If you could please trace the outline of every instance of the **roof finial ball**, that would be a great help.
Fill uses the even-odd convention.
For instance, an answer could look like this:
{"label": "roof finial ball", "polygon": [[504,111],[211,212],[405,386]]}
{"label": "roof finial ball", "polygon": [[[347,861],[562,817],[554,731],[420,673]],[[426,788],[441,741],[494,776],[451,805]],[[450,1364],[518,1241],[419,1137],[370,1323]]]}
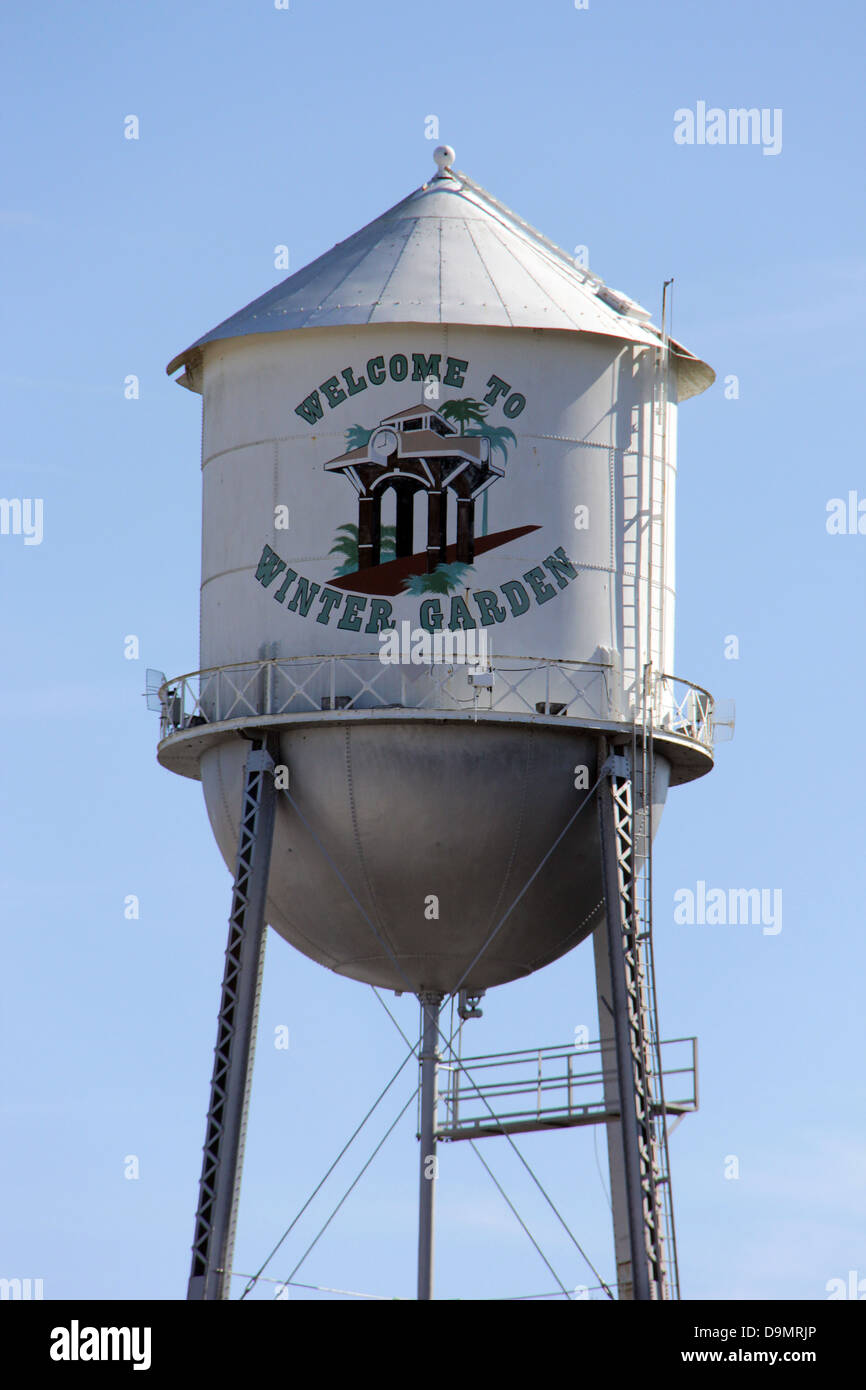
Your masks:
{"label": "roof finial ball", "polygon": [[454,149],[446,145],[440,145],[434,150],[433,157],[438,169],[438,173],[434,177],[441,178],[448,177],[451,173],[453,164],[456,157]]}

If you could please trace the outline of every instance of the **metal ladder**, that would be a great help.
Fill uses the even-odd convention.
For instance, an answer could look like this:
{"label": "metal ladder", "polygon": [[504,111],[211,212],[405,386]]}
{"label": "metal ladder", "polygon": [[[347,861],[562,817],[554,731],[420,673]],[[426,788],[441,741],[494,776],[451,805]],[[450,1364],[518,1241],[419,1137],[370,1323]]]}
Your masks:
{"label": "metal ladder", "polygon": [[605,764],[607,786],[602,792],[601,813],[605,871],[605,892],[614,1016],[616,1023],[616,1059],[630,1247],[631,1295],[638,1300],[677,1299],[679,1290],[652,943],[652,724],[635,721],[629,754],[611,753]]}
{"label": "metal ladder", "polygon": [[645,663],[641,680],[640,724],[633,727],[632,768],[638,779],[638,805],[635,823],[633,906],[635,929],[637,1002],[644,1042],[651,1131],[650,1148],[661,1277],[659,1297],[678,1300],[680,1296],[677,1255],[653,947],[653,821],[655,688],[654,669],[665,670],[665,585],[667,578],[665,550],[669,345],[666,333],[668,281],[663,288],[661,346],[656,355],[653,400],[653,425],[650,438],[650,481],[648,515],[648,625]]}
{"label": "metal ladder", "polygon": [[641,558],[641,529],[642,455],[624,452],[622,465],[623,507],[622,532],[623,537],[622,619],[622,670],[624,691],[627,701],[635,702],[637,698],[639,667],[639,605]]}
{"label": "metal ladder", "polygon": [[624,682],[636,715],[641,702],[642,668],[649,661],[659,670],[665,670],[665,617],[667,572],[665,538],[666,517],[669,349],[664,332],[664,309],[661,347],[654,350],[652,395],[643,447],[623,452],[622,481],[623,536],[622,649]]}
{"label": "metal ladder", "polygon": [[638,1003],[644,1043],[652,1125],[651,1149],[654,1174],[654,1186],[660,1229],[659,1235],[663,1280],[661,1297],[679,1300],[679,1285],[675,1225],[670,1171],[667,1124],[653,946],[653,872],[652,791],[654,783],[654,752],[651,671],[649,666],[645,672],[642,726],[633,730],[632,765],[636,772],[638,794],[635,821],[635,869],[633,899],[636,950]]}

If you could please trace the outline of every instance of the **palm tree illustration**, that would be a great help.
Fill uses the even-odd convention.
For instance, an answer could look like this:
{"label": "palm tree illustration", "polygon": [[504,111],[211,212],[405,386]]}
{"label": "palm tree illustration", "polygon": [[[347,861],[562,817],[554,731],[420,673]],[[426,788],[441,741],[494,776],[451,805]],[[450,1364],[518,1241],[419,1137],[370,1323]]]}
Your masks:
{"label": "palm tree illustration", "polygon": [[[455,423],[459,424],[461,436],[484,434],[484,421],[488,411],[488,407],[475,399],[468,397],[446,402],[440,409],[439,414]],[[487,495],[485,490],[483,501],[481,535],[487,535]],[[469,424],[483,428],[465,428]]]}
{"label": "palm tree illustration", "polygon": [[433,574],[423,574],[409,575],[404,582],[404,589],[413,596],[428,592],[446,594],[461,587],[466,581],[466,576],[471,570],[471,566],[457,561],[449,563],[440,563]]}
{"label": "palm tree illustration", "polygon": [[[465,430],[466,436],[481,436],[490,439],[492,453],[500,452],[502,456],[503,464],[507,463],[508,447],[509,442],[516,444],[516,437],[513,431],[508,427],[491,425],[484,423],[479,427]],[[488,535],[488,496],[489,488],[483,493],[481,535]]]}
{"label": "palm tree illustration", "polygon": [[482,436],[490,439],[492,451],[502,453],[503,463],[507,462],[508,442],[516,444],[516,437],[513,431],[508,427],[485,424],[478,428],[473,428],[465,431],[466,436]]}
{"label": "palm tree illustration", "polygon": [[368,429],[359,424],[354,424],[345,431],[345,435],[347,448],[347,452],[357,448],[365,448],[374,430]]}
{"label": "palm tree illustration", "polygon": [[[335,571],[334,577],[355,573],[359,567],[358,544],[358,527],[350,523],[338,527],[336,541],[328,553],[343,555],[343,562]],[[396,527],[385,526],[381,528],[380,553],[380,564],[396,558]],[[340,532],[347,533],[340,536]]]}
{"label": "palm tree illustration", "polygon": [[440,407],[439,412],[443,417],[459,425],[461,436],[469,433],[466,428],[467,424],[482,425],[487,414],[488,407],[471,397],[447,401]]}

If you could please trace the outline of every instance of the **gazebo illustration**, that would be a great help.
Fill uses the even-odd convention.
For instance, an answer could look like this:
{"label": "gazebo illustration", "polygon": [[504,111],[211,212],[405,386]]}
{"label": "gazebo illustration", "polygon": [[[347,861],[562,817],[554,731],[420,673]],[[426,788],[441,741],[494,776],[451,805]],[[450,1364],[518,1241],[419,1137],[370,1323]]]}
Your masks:
{"label": "gazebo illustration", "polygon": [[396,493],[396,559],[413,555],[414,494],[424,492],[427,496],[427,573],[433,573],[447,558],[448,492],[456,496],[456,560],[469,565],[474,561],[474,501],[505,472],[491,461],[491,445],[488,437],[460,435],[454,425],[425,403],[382,419],[372,432],[367,444],[339,456],[324,464],[325,471],[344,473],[358,493],[358,569],[365,570],[380,564],[381,511],[383,492],[391,486]]}

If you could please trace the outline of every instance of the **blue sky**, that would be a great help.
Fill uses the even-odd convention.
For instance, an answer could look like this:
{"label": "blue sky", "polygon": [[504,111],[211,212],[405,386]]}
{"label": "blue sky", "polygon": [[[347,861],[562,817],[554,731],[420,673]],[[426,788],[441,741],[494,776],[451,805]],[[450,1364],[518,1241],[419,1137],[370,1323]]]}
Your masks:
{"label": "blue sky", "polygon": [[[7,277],[0,356],[0,494],[45,501],[42,545],[0,535],[2,682],[2,1159],[1,1276],[43,1278],[46,1297],[178,1298],[185,1294],[230,886],[197,787],[156,766],[156,723],[141,699],[146,665],[177,673],[197,666],[200,403],[165,378],[164,364],[194,338],[276,282],[272,248],[285,242],[297,269],[412,190],[433,171],[424,118],[434,113],[463,170],[565,248],[588,245],[592,269],[657,313],[662,280],[675,275],[673,333],[717,369],[717,386],[682,408],[679,439],[677,671],[737,703],[738,729],[710,777],[670,795],[656,847],[656,948],[663,1033],[700,1035],[701,1109],[671,1137],[683,1294],[692,1298],[824,1298],[828,1279],[866,1276],[866,1138],[863,1119],[862,736],[865,536],[826,533],[827,501],[866,489],[861,423],[864,256],[862,9],[853,3],[655,3],[556,0],[423,6],[296,0],[283,12],[268,1],[71,7],[52,1],[4,12],[2,238]],[[406,1051],[370,990],[332,976],[271,937],[235,1268],[256,1269]],[[296,1278],[311,1284],[390,1296],[414,1295],[416,1148],[411,1110]],[[450,1145],[440,1160],[438,1294],[499,1297],[552,1291],[552,1280],[470,1150]],[[585,945],[546,971],[487,997],[474,1052],[562,1043],[594,1015],[591,948]],[[521,1144],[604,1277],[613,1277],[603,1137],[589,1130],[525,1138]],[[784,928],[680,926],[673,919],[674,892],[697,883],[782,889]],[[699,103],[782,110],[783,149],[675,144],[674,111]],[[499,1139],[483,1151],[568,1287],[595,1281]],[[411,1091],[409,1066],[377,1119],[268,1274],[284,1279]],[[405,998],[392,1003],[405,1031],[415,1036],[417,1005]],[[125,895],[140,897],[140,920],[124,920]],[[140,400],[123,399],[127,374],[140,376]],[[124,117],[140,117],[140,140],[124,140]],[[271,1044],[278,1024],[291,1029],[287,1053]],[[124,659],[126,635],[139,637],[140,660]],[[740,1178],[724,1179],[727,1156],[739,1157]],[[128,1154],[139,1158],[138,1180],[123,1177]],[[738,377],[739,399],[725,399],[723,380]],[[724,657],[730,634],[739,637],[739,660]]]}

